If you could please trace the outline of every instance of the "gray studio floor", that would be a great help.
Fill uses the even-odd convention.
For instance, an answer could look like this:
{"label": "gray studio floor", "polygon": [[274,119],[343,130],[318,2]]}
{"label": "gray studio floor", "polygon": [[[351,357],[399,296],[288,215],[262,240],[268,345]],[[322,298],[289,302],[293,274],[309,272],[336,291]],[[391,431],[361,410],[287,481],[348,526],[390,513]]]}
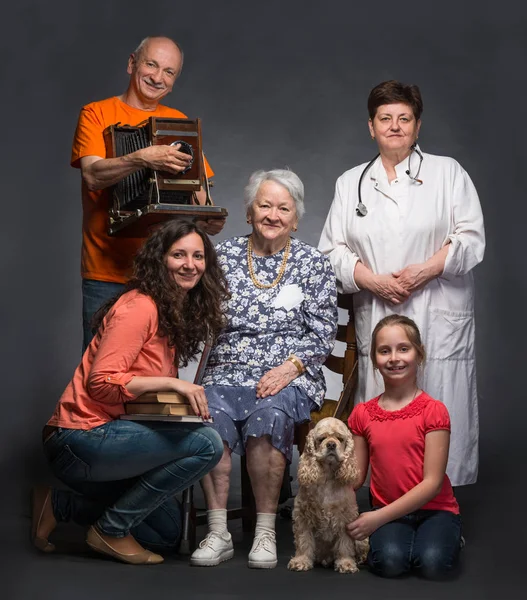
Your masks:
{"label": "gray studio floor", "polygon": [[[33,549],[29,542],[29,509],[25,500],[30,489],[21,485],[18,506],[11,515],[4,511],[1,519],[3,576],[0,580],[0,599],[5,600],[131,600],[147,598],[165,599],[188,598],[194,599],[257,598],[280,599],[346,597],[375,599],[449,599],[524,598],[507,557],[507,545],[503,540],[503,524],[510,515],[507,493],[479,484],[458,489],[457,494],[464,516],[464,529],[467,545],[463,552],[460,574],[452,580],[444,582],[428,582],[413,576],[397,580],[384,580],[372,575],[365,569],[354,575],[343,575],[321,568],[305,573],[288,572],[286,565],[294,550],[290,520],[277,517],[277,532],[279,563],[275,570],[251,570],[246,567],[246,558],[252,541],[251,536],[242,533],[240,520],[229,522],[235,545],[235,558],[214,568],[191,568],[183,557],[168,556],[161,566],[127,566],[94,554],[84,545],[82,529],[68,524],[59,524],[54,539],[58,552],[46,556]],[[233,474],[232,501],[239,497],[239,467]],[[361,490],[359,501],[361,507],[367,506],[367,495]],[[196,505],[203,506],[201,492],[196,493]],[[199,527],[198,538],[202,537],[205,527]]]}

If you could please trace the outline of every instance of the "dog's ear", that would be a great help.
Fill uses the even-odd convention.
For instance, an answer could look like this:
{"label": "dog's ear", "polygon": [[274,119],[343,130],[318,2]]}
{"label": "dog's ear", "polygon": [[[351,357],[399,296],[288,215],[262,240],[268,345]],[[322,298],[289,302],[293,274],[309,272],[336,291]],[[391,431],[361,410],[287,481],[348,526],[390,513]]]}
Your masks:
{"label": "dog's ear", "polygon": [[315,429],[313,428],[314,429],[310,429],[306,438],[305,446],[302,455],[303,456],[304,454],[313,456],[315,453],[315,432],[314,434]]}
{"label": "dog's ear", "polygon": [[354,450],[354,444],[351,432],[348,431],[348,434],[346,438],[343,457],[343,460],[339,468],[335,474],[335,478],[342,484],[355,483],[359,475],[359,472]]}
{"label": "dog's ear", "polygon": [[300,457],[299,462],[297,477],[299,484],[305,486],[319,483],[323,474],[321,467],[315,457],[315,449],[314,430],[311,430],[306,439],[304,450]]}

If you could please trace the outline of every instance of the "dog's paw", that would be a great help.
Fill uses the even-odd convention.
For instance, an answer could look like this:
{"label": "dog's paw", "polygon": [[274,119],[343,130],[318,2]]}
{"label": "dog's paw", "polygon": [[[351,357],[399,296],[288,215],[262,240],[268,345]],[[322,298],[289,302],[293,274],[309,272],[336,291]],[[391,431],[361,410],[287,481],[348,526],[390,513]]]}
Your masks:
{"label": "dog's paw", "polygon": [[340,573],[355,573],[359,570],[356,563],[354,559],[348,558],[343,559],[335,560],[334,570]]}
{"label": "dog's paw", "polygon": [[313,561],[308,558],[309,557],[303,556],[295,556],[289,561],[288,566],[288,570],[299,571],[305,571],[313,569]]}
{"label": "dog's paw", "polygon": [[333,566],[333,562],[334,562],[332,557],[325,557],[320,560],[320,564],[325,568],[328,568]]}

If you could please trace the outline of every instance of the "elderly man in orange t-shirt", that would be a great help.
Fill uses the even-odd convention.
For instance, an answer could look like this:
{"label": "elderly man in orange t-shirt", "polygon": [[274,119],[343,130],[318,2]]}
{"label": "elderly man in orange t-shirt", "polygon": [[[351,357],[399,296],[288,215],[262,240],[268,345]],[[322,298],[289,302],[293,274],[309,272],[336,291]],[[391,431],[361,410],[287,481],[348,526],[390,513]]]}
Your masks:
{"label": "elderly man in orange t-shirt", "polygon": [[[178,173],[187,167],[190,157],[174,147],[160,145],[147,147],[117,158],[107,158],[103,134],[106,128],[117,123],[137,125],[152,116],[171,118],[188,118],[182,112],[160,104],[160,100],[170,93],[183,65],[183,54],[178,44],[166,37],[147,37],[129,57],[127,71],[130,76],[129,85],[124,94],[86,105],[81,110],[73,142],[71,165],[82,170],[83,238],[81,257],[81,269],[83,297],[83,311],[84,349],[93,338],[90,324],[94,314],[103,303],[121,291],[130,274],[133,257],[143,240],[135,238],[123,238],[111,237],[107,234],[108,220],[108,211],[111,201],[110,187],[137,170],[147,167],[152,169]],[[203,226],[209,234],[215,234],[222,230],[224,218],[209,219]],[[201,190],[197,193],[199,204],[205,204],[205,192]],[[206,162],[207,177],[211,177],[214,173]]]}

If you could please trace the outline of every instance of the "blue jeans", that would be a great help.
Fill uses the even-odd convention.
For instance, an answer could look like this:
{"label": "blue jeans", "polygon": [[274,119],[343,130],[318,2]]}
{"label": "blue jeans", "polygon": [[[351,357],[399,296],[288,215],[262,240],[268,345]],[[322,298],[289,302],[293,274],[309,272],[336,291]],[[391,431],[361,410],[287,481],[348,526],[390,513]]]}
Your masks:
{"label": "blue jeans", "polygon": [[52,490],[52,508],[57,521],[73,521],[81,525],[95,525],[99,531],[110,536],[123,537],[131,533],[142,544],[153,547],[176,547],[179,541],[182,521],[180,507],[174,496],[199,480],[218,463],[223,453],[223,441],[213,429],[200,424],[160,422],[137,422],[122,420],[115,420],[87,431],[59,428],[44,442],[44,450],[56,477],[76,492]]}
{"label": "blue jeans", "polygon": [[82,279],[83,317],[83,354],[93,337],[91,326],[91,322],[98,309],[107,301],[123,291],[125,286],[120,283],[91,280],[87,279]]}
{"label": "blue jeans", "polygon": [[445,577],[454,568],[459,555],[461,536],[461,520],[460,516],[450,512],[439,510],[418,510],[379,528],[370,537],[370,550],[368,556],[368,565],[375,573],[384,577],[394,577],[408,572],[413,568],[425,578],[438,579]]}

